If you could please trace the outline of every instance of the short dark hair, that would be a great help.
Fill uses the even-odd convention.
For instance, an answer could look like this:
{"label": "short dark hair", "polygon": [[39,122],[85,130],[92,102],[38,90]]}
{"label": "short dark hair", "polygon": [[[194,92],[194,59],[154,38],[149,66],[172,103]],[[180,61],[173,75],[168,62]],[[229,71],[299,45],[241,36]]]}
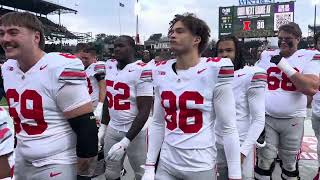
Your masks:
{"label": "short dark hair", "polygon": [[234,69],[237,70],[242,69],[245,65],[245,61],[242,52],[243,51],[242,48],[241,44],[238,39],[238,38],[232,35],[226,35],[221,37],[216,44],[215,56],[218,56],[218,47],[220,43],[220,42],[227,41],[233,41],[235,46],[235,61],[233,62],[234,66]]}
{"label": "short dark hair", "polygon": [[119,38],[123,38],[126,39],[127,43],[134,49],[135,49],[135,41],[131,36],[125,35],[120,35]]}
{"label": "short dark hair", "polygon": [[40,37],[39,48],[44,51],[45,43],[44,30],[42,22],[34,15],[30,13],[26,12],[10,12],[0,17],[0,26],[18,26],[27,28],[33,31],[38,32],[40,33]]}
{"label": "short dark hair", "polygon": [[314,43],[316,47],[317,41],[318,41],[320,36],[320,32],[319,32],[315,34],[314,37]]}
{"label": "short dark hair", "polygon": [[76,46],[76,53],[82,52],[91,54],[92,55],[96,56],[97,52],[96,53],[96,48],[93,46],[95,45],[83,43],[78,43]]}
{"label": "short dark hair", "polygon": [[279,32],[282,31],[289,33],[293,35],[297,38],[301,38],[302,36],[302,32],[298,24],[294,23],[295,22],[290,22],[290,23],[282,25],[279,28]]}
{"label": "short dark hair", "polygon": [[86,48],[89,46],[85,43],[78,43],[76,46],[75,52],[78,53],[82,51],[84,51],[82,50]]}
{"label": "short dark hair", "polygon": [[186,13],[182,15],[179,14],[175,15],[174,19],[170,22],[169,34],[168,35],[169,37],[174,25],[179,21],[181,21],[183,24],[185,26],[191,31],[192,35],[201,37],[201,40],[198,47],[199,54],[201,54],[207,47],[210,35],[210,29],[206,23],[202,20],[196,17],[194,14],[190,13]]}

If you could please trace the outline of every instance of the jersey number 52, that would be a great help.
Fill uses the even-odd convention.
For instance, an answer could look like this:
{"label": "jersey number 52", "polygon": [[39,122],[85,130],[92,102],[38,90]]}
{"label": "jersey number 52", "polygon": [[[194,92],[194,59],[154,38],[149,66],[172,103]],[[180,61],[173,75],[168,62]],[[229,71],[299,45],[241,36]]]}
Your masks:
{"label": "jersey number 52", "polygon": [[[119,82],[115,83],[114,81],[106,80],[106,85],[107,90],[106,95],[108,99],[108,107],[111,108],[113,107],[115,111],[116,110],[129,110],[130,108],[130,102],[126,102],[120,103],[121,100],[126,100],[130,98],[130,88],[127,84]],[[117,91],[122,90],[123,94],[116,94],[114,97],[109,90],[108,92],[109,87],[110,88],[112,88]]]}

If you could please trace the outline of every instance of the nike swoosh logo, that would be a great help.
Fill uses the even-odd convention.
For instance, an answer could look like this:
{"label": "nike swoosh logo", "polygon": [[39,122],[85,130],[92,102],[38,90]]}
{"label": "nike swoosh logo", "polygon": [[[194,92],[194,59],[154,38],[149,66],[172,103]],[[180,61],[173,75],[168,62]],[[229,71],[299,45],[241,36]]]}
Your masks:
{"label": "nike swoosh logo", "polygon": [[238,77],[244,76],[246,74],[239,74]]}
{"label": "nike swoosh logo", "polygon": [[198,71],[197,73],[199,74],[205,71],[207,68],[205,68],[203,69]]}
{"label": "nike swoosh logo", "polygon": [[46,64],[45,66],[41,66],[40,69],[41,70],[45,69],[47,66]]}
{"label": "nike swoosh logo", "polygon": [[298,58],[305,56],[303,55],[299,55]]}
{"label": "nike swoosh logo", "polygon": [[135,70],[129,70],[129,72],[133,72]]}
{"label": "nike swoosh logo", "polygon": [[54,177],[59,175],[63,173],[59,172],[61,173],[52,173],[51,171],[50,176],[50,177]]}
{"label": "nike swoosh logo", "polygon": [[291,125],[293,126],[293,127],[299,124],[297,123]]}

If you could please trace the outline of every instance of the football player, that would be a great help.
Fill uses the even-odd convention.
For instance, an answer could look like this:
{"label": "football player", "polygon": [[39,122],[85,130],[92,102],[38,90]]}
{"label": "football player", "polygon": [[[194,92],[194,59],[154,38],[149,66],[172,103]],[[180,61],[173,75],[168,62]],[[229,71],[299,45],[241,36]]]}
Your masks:
{"label": "football player", "polygon": [[302,35],[300,27],[295,23],[289,23],[279,27],[278,42],[279,50],[269,51],[264,51],[261,55],[261,60],[257,65],[267,71],[268,79],[267,77],[268,88],[266,94],[266,123],[265,128],[266,146],[257,150],[258,162],[255,171],[255,178],[260,180],[271,179],[272,174],[275,164],[274,160],[278,155],[282,162],[282,172],[281,177],[284,179],[299,179],[299,174],[297,160],[298,154],[301,146],[304,129],[304,120],[306,116],[307,95],[313,96],[317,91],[319,78],[318,78],[320,63],[319,58],[314,55],[314,51],[310,51],[302,49],[298,50],[298,45]]}
{"label": "football player", "polygon": [[153,102],[153,90],[151,74],[153,72],[143,69],[148,65],[141,61],[134,61],[135,45],[134,40],[129,36],[121,35],[114,43],[116,59],[108,60],[106,63],[106,78],[107,92],[104,107],[103,123],[106,127],[104,147],[106,164],[106,171],[105,173],[107,180],[111,180],[120,179],[120,172],[123,167],[124,155],[127,154],[130,163],[134,171],[136,180],[140,180],[144,171],[141,167],[145,162],[146,156],[146,131],[142,129],[149,116],[151,106]]}
{"label": "football player", "polygon": [[86,85],[86,76],[82,62],[73,55],[58,53],[49,53],[47,54],[43,51],[45,43],[43,26],[38,18],[34,15],[26,12],[11,12],[0,17],[0,43],[5,52],[6,58],[9,60],[1,66],[4,85],[8,102],[10,116],[14,119],[17,141],[17,145],[15,151],[15,180],[41,179],[74,180],[77,174],[82,175],[90,175],[94,167],[98,146],[97,129],[93,112],[91,100]]}
{"label": "football player", "polygon": [[[221,132],[227,156],[230,179],[241,179],[240,156],[240,145],[235,120],[236,115],[235,108],[235,103],[231,84],[234,74],[233,65],[230,59],[224,58],[201,58],[201,53],[206,49],[210,34],[210,30],[206,23],[192,14],[187,13],[183,15],[176,15],[170,24],[169,33],[171,48],[176,53],[176,58],[168,61],[159,62],[153,72],[153,81],[155,88],[155,101],[154,106],[153,121],[149,127],[148,148],[147,158],[143,180],[169,180],[182,179],[186,180],[203,179],[216,179],[215,166],[216,159],[215,136],[214,128],[215,120],[221,121]],[[158,168],[155,175],[155,164],[160,151],[160,159]]]}
{"label": "football player", "polygon": [[[241,147],[242,179],[254,179],[255,146],[255,143],[264,127],[265,121],[265,90],[267,78],[266,72],[262,69],[258,67],[245,66],[245,61],[242,55],[241,45],[236,37],[231,35],[220,38],[216,45],[217,56],[223,58],[230,58],[234,64],[235,76],[232,82],[233,92],[236,104],[236,117]],[[217,144],[217,160],[218,180],[224,180],[228,179],[227,174],[227,163],[223,147],[219,133],[220,129],[218,125],[216,126]]]}

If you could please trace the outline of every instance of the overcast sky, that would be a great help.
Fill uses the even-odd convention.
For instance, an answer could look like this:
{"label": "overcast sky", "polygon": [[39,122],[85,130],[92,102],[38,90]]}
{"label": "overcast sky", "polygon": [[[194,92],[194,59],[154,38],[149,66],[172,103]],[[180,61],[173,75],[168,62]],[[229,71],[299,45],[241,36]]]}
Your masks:
{"label": "overcast sky", "polygon": [[[102,33],[120,35],[120,21],[121,23],[121,33],[133,36],[135,35],[135,25],[136,21],[135,14],[135,4],[136,0],[49,0],[51,1],[68,7],[77,10],[78,14],[63,14],[61,20],[62,24],[67,27],[70,31],[81,32],[91,32],[94,34]],[[141,40],[146,40],[151,34],[158,33],[166,34],[167,32],[169,21],[173,18],[174,14],[188,12],[195,13],[197,16],[206,21],[211,29],[211,38],[217,39],[218,35],[218,7],[223,6],[227,6],[238,5],[238,0],[139,0],[140,6],[139,32]],[[296,0],[295,9],[295,22],[298,23],[303,31],[304,36],[308,35],[307,24],[313,24],[314,20],[314,7],[312,4],[312,0]],[[58,22],[57,15],[50,15],[47,17],[55,22]],[[318,10],[318,21],[320,25],[320,4]],[[125,7],[120,7],[119,2],[125,5]]]}

